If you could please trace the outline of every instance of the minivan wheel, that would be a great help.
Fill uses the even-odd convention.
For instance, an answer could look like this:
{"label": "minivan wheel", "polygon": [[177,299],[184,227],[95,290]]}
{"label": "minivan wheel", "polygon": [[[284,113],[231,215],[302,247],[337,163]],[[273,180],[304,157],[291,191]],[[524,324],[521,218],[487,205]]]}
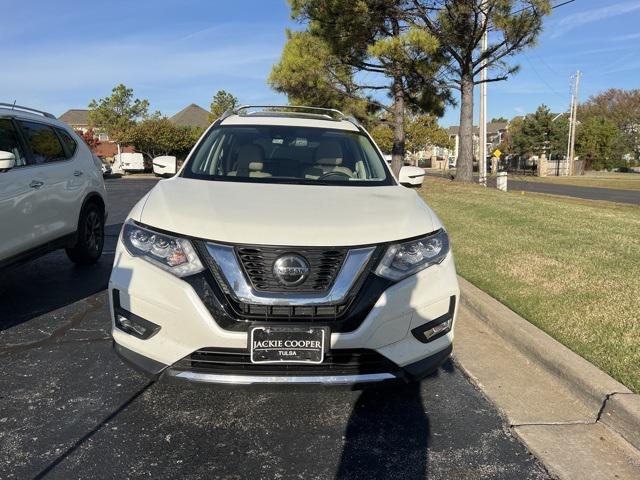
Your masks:
{"label": "minivan wheel", "polygon": [[84,208],[79,221],[77,235],[77,240],[75,246],[66,249],[67,255],[71,261],[80,264],[93,264],[99,259],[102,253],[104,242],[104,216],[100,208],[95,203],[90,203]]}

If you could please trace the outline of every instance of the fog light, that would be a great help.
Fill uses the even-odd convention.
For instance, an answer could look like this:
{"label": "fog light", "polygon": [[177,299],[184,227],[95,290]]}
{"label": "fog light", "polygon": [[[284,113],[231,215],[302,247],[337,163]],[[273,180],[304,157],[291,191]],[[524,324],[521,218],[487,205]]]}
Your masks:
{"label": "fog light", "polygon": [[423,333],[424,337],[428,340],[430,340],[435,336],[441,333],[446,333],[451,329],[452,319],[449,319],[444,322],[428,330]]}
{"label": "fog light", "polygon": [[122,330],[128,333],[144,338],[148,331],[145,327],[139,324],[136,324],[121,314],[116,314],[116,326]]}
{"label": "fog light", "polygon": [[437,339],[446,334],[451,330],[453,324],[453,320],[455,309],[455,303],[456,299],[455,296],[451,296],[448,312],[444,315],[413,329],[412,333],[417,340],[423,343],[427,343]]}
{"label": "fog light", "polygon": [[119,329],[126,333],[145,340],[152,337],[154,335],[159,331],[161,327],[124,309],[120,305],[119,291],[114,289],[112,294],[115,318],[115,326]]}

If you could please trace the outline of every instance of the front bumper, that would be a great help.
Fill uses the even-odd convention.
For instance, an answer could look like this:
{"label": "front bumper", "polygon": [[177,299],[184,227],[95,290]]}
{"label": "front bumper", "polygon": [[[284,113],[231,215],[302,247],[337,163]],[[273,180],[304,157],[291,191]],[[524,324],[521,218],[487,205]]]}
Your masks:
{"label": "front bumper", "polygon": [[122,308],[159,326],[158,332],[148,339],[137,338],[113,326],[112,333],[116,352],[133,367],[154,378],[210,383],[352,384],[417,379],[426,375],[447,359],[452,349],[453,329],[426,342],[418,338],[413,332],[448,315],[455,321],[459,302],[451,302],[452,298],[459,299],[459,290],[452,255],[448,256],[441,264],[430,267],[391,286],[381,294],[362,322],[353,331],[331,331],[329,351],[339,353],[354,350],[372,352],[391,363],[389,367],[372,371],[355,368],[335,373],[333,369],[323,372],[261,372],[257,375],[250,369],[243,371],[219,369],[213,372],[184,368],[184,360],[197,351],[209,349],[247,351],[248,335],[246,331],[233,331],[222,327],[189,283],[129,254],[119,244],[109,285],[112,320],[114,316],[113,293],[117,291]]}
{"label": "front bumper", "polygon": [[295,385],[350,385],[371,384],[420,380],[433,372],[449,358],[452,350],[451,344],[443,350],[429,357],[399,369],[391,369],[385,372],[340,374],[290,374],[284,375],[240,373],[213,373],[185,370],[157,362],[128,349],[114,342],[113,347],[115,352],[121,359],[125,363],[141,373],[154,380],[171,380],[232,385],[267,385],[272,384]]}

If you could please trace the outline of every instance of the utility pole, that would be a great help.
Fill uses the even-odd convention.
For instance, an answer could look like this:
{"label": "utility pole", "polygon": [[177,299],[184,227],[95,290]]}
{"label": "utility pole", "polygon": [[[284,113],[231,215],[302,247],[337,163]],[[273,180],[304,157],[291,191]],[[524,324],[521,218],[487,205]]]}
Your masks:
{"label": "utility pole", "polygon": [[581,76],[581,72],[578,70],[572,78],[574,79],[574,84],[572,88],[572,94],[570,111],[569,116],[569,130],[568,139],[567,158],[568,164],[567,169],[569,175],[575,175],[575,168],[574,155],[577,120],[577,112],[579,92],[579,85]]}
{"label": "utility pole", "polygon": [[[480,81],[480,101],[479,124],[479,157],[478,161],[479,175],[479,183],[486,187],[487,183],[486,171],[487,141],[487,132],[486,128],[487,120],[487,83],[486,60],[482,60],[481,64]],[[484,32],[481,44],[481,55],[484,55],[488,47],[488,19],[486,13],[486,0],[484,0],[482,4]]]}

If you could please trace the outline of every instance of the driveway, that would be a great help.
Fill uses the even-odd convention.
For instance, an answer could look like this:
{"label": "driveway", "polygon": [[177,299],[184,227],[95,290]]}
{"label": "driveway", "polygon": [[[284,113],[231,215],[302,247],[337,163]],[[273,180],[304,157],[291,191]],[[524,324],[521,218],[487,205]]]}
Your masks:
{"label": "driveway", "polygon": [[124,366],[111,350],[110,323],[105,290],[120,226],[131,206],[155,184],[154,180],[107,180],[110,202],[106,253],[97,266],[81,268],[72,265],[60,251],[1,275],[0,287],[0,478],[256,478],[541,479],[549,476],[518,441],[511,437],[500,415],[468,381],[452,361],[418,385],[382,390],[356,391],[315,387],[308,389],[225,388],[154,383]]}

